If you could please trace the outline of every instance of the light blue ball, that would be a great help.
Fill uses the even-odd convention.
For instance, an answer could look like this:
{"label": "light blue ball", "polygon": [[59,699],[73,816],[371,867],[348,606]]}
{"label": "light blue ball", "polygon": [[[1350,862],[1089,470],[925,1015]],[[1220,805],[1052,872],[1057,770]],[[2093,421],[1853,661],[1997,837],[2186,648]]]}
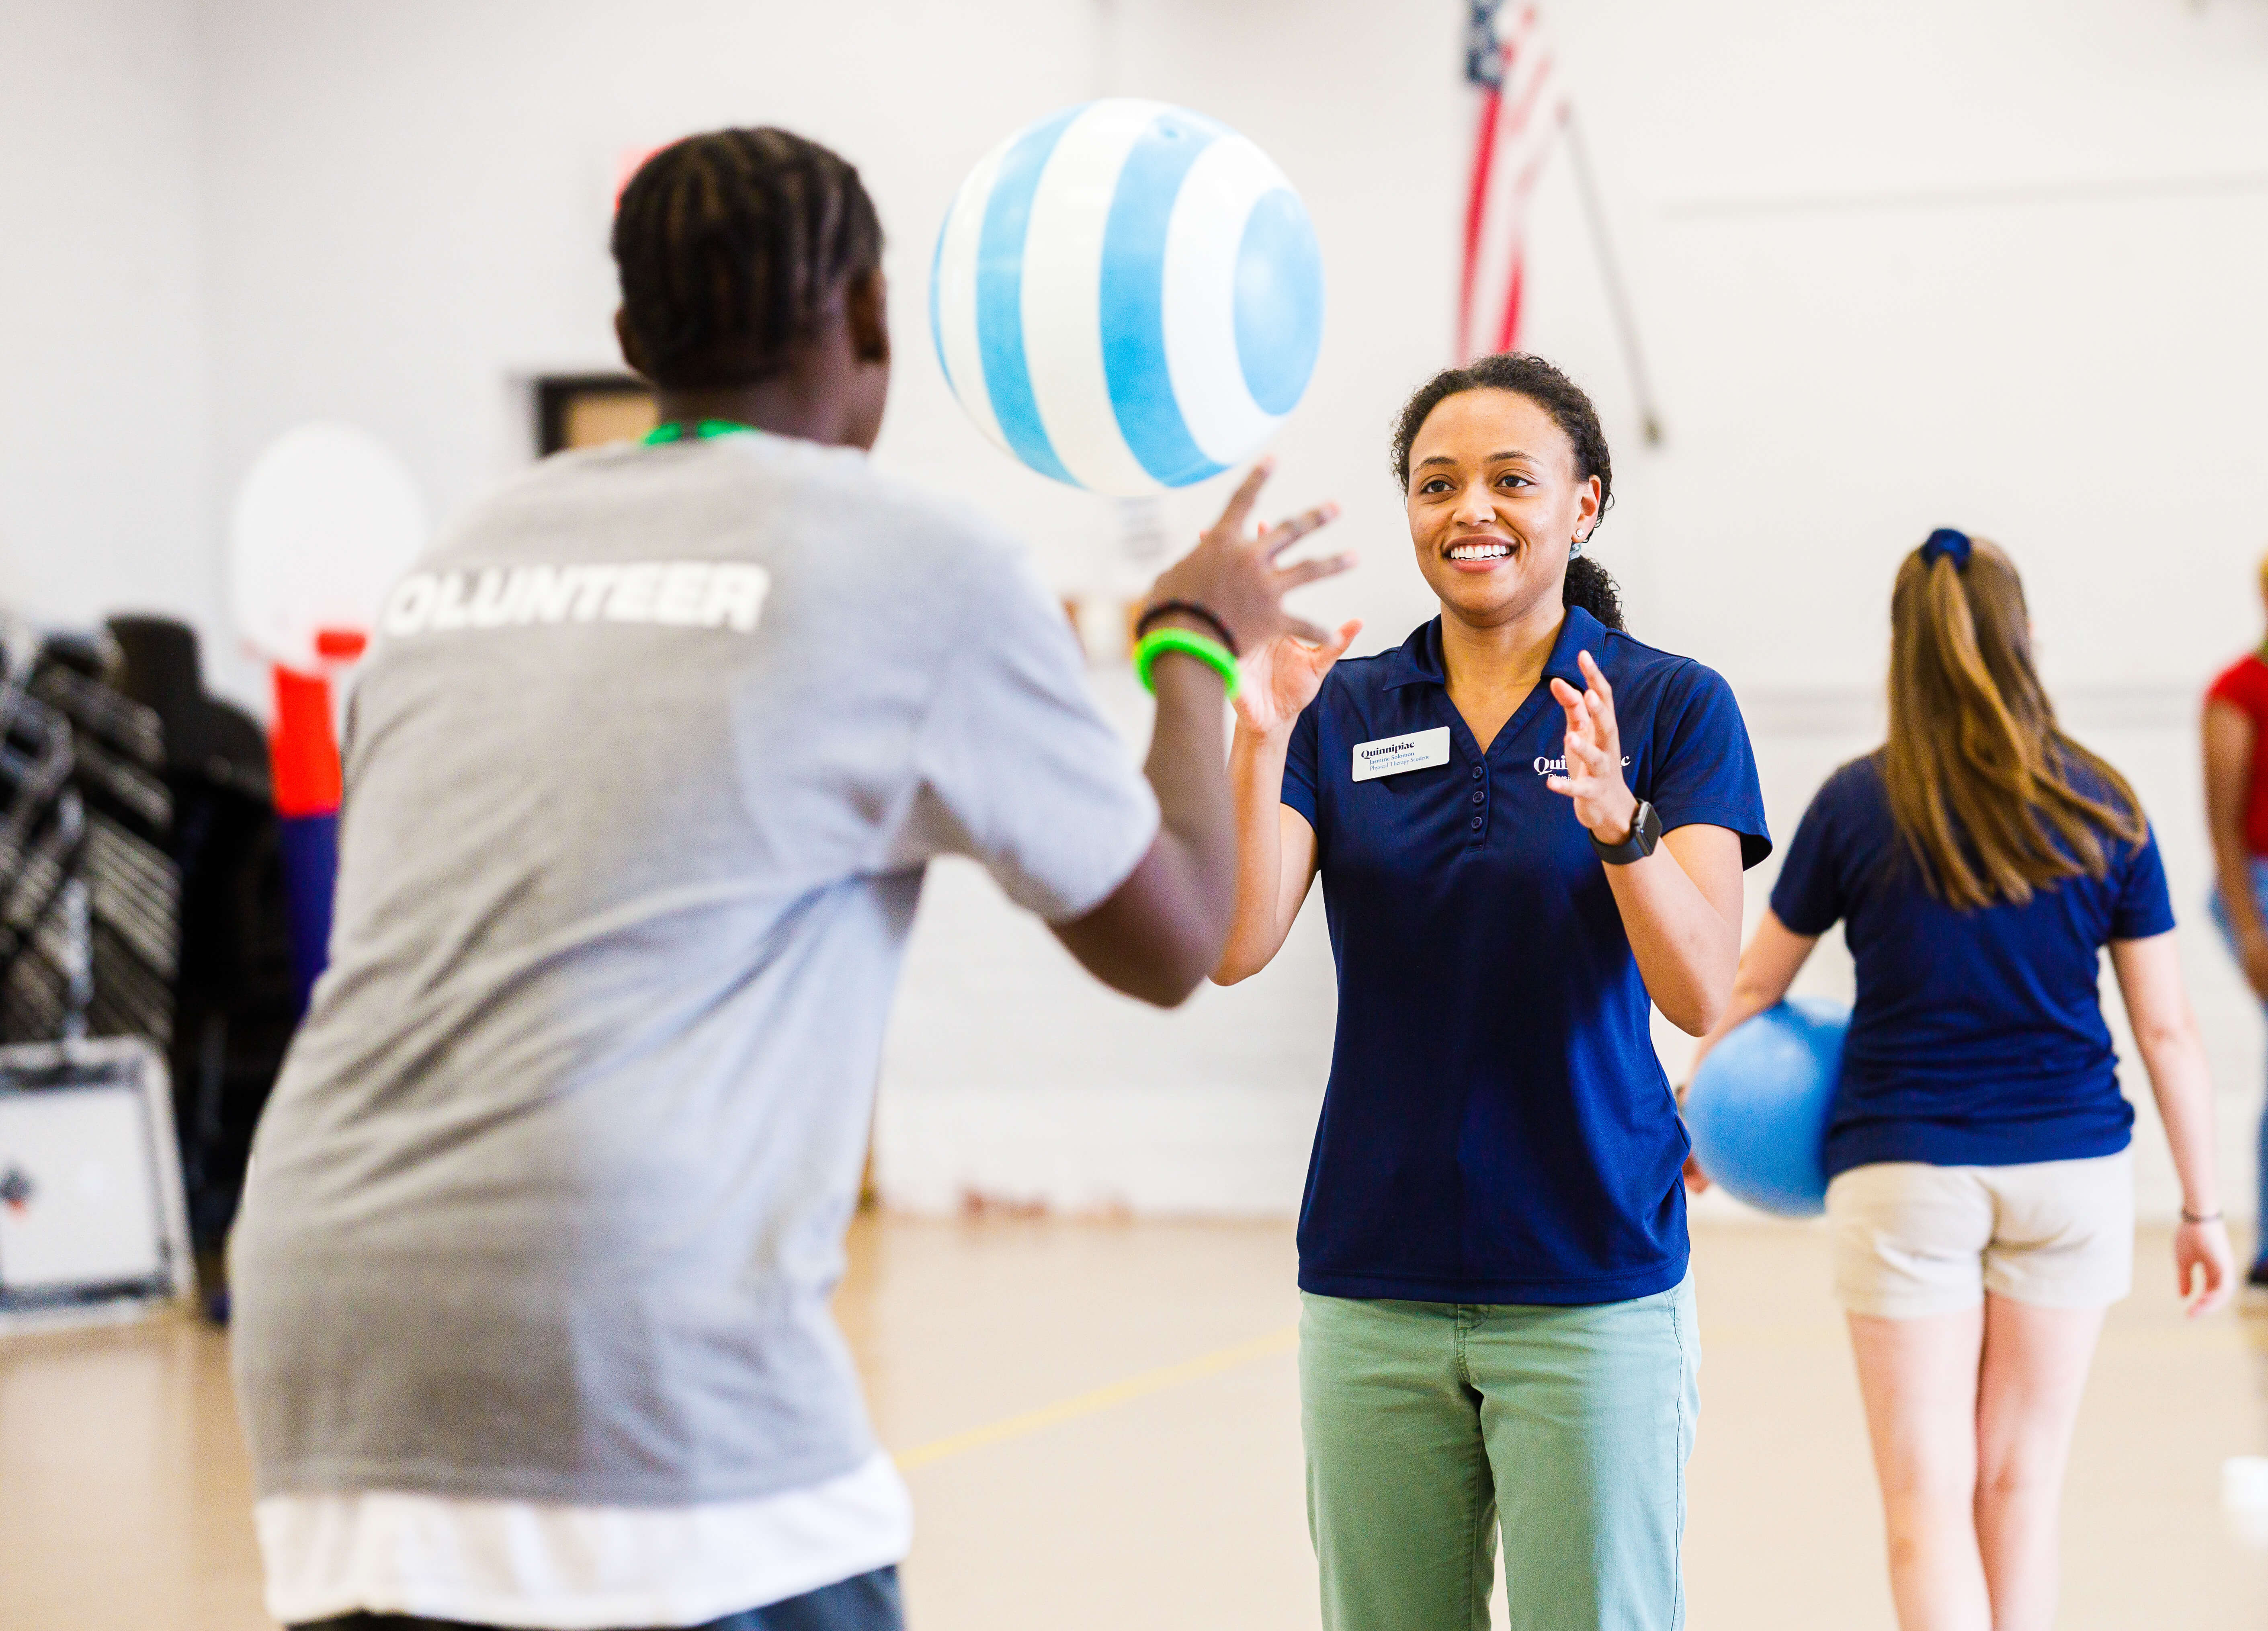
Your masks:
{"label": "light blue ball", "polygon": [[1691,1084],[1684,1113],[1697,1157],[1705,1173],[1737,1199],[1766,1211],[1792,1218],[1823,1212],[1827,1183],[1824,1148],[1850,1017],[1848,1007],[1818,998],[1793,998],[1743,1022],[1711,1051]]}
{"label": "light blue ball", "polygon": [[929,311],[939,361],[957,399],[984,434],[1035,471],[1090,491],[1130,496],[1199,482],[1245,460],[1264,443],[1304,395],[1320,349],[1324,306],[1322,259],[1307,212],[1279,168],[1250,140],[1200,114],[1155,101],[1111,98],[1061,111],[1011,137],[976,166],[954,198],[933,254]]}

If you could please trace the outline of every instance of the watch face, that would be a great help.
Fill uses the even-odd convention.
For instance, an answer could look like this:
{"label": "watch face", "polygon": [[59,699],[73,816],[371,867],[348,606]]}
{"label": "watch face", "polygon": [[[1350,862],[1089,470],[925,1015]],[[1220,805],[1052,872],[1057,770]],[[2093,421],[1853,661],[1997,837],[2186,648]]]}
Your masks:
{"label": "watch face", "polygon": [[1634,810],[1628,836],[1618,844],[1610,845],[1602,842],[1594,834],[1592,841],[1602,855],[1614,864],[1625,864],[1652,855],[1660,842],[1662,828],[1658,813],[1649,802],[1641,800]]}
{"label": "watch face", "polygon": [[1621,847],[1632,860],[1650,856],[1658,845],[1661,834],[1661,828],[1658,813],[1649,801],[1641,801],[1634,812],[1630,837]]}

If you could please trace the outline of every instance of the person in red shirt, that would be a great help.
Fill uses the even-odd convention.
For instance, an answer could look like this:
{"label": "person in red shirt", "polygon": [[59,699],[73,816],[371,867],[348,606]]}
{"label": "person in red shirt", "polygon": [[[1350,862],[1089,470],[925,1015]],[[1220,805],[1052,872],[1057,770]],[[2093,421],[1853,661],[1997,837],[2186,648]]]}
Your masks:
{"label": "person in red shirt", "polygon": [[[2260,750],[2264,736],[2268,736],[2268,642],[2223,670],[2206,691],[2202,727],[2207,813],[2215,864],[2216,885],[2210,907],[2255,993],[2268,1004],[2268,754]],[[2259,1136],[2260,1251],[2247,1276],[2250,1285],[2268,1288],[2268,1110],[2264,1110]],[[2268,557],[2261,563],[2261,592],[2268,600]]]}

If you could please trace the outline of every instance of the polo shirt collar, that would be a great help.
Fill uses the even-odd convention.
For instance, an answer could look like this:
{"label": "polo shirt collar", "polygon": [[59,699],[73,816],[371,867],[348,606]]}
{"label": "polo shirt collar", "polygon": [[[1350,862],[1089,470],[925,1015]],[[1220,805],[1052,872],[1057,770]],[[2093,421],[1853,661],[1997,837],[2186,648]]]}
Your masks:
{"label": "polo shirt collar", "polygon": [[[1418,684],[1446,685],[1446,670],[1442,657],[1441,618],[1438,616],[1411,632],[1400,647],[1385,655],[1384,688],[1394,689]],[[1568,606],[1542,677],[1561,677],[1580,690],[1584,683],[1578,661],[1579,653],[1588,649],[1596,659],[1602,655],[1605,627],[1582,607]]]}

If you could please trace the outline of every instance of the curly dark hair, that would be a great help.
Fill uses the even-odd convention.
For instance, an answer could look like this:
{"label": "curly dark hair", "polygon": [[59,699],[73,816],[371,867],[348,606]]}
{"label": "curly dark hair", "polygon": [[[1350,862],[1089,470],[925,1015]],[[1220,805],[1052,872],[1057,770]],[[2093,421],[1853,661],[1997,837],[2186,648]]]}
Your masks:
{"label": "curly dark hair", "polygon": [[[1600,519],[1613,503],[1611,454],[1594,407],[1585,392],[1550,362],[1529,353],[1506,352],[1483,357],[1464,366],[1442,370],[1413,392],[1400,412],[1391,443],[1390,465],[1397,483],[1406,493],[1410,476],[1410,457],[1415,438],[1433,410],[1449,397],[1478,389],[1499,389],[1522,395],[1543,410],[1572,442],[1578,480],[1597,476],[1601,485]],[[1563,604],[1582,607],[1608,628],[1626,628],[1618,585],[1603,565],[1587,553],[1569,561],[1563,586]]]}
{"label": "curly dark hair", "polygon": [[621,195],[611,236],[626,319],[653,383],[673,389],[739,386],[772,377],[787,367],[793,344],[813,331],[845,284],[880,268],[883,239],[876,210],[854,166],[824,146],[779,129],[730,129],[685,137],[646,159]]}

